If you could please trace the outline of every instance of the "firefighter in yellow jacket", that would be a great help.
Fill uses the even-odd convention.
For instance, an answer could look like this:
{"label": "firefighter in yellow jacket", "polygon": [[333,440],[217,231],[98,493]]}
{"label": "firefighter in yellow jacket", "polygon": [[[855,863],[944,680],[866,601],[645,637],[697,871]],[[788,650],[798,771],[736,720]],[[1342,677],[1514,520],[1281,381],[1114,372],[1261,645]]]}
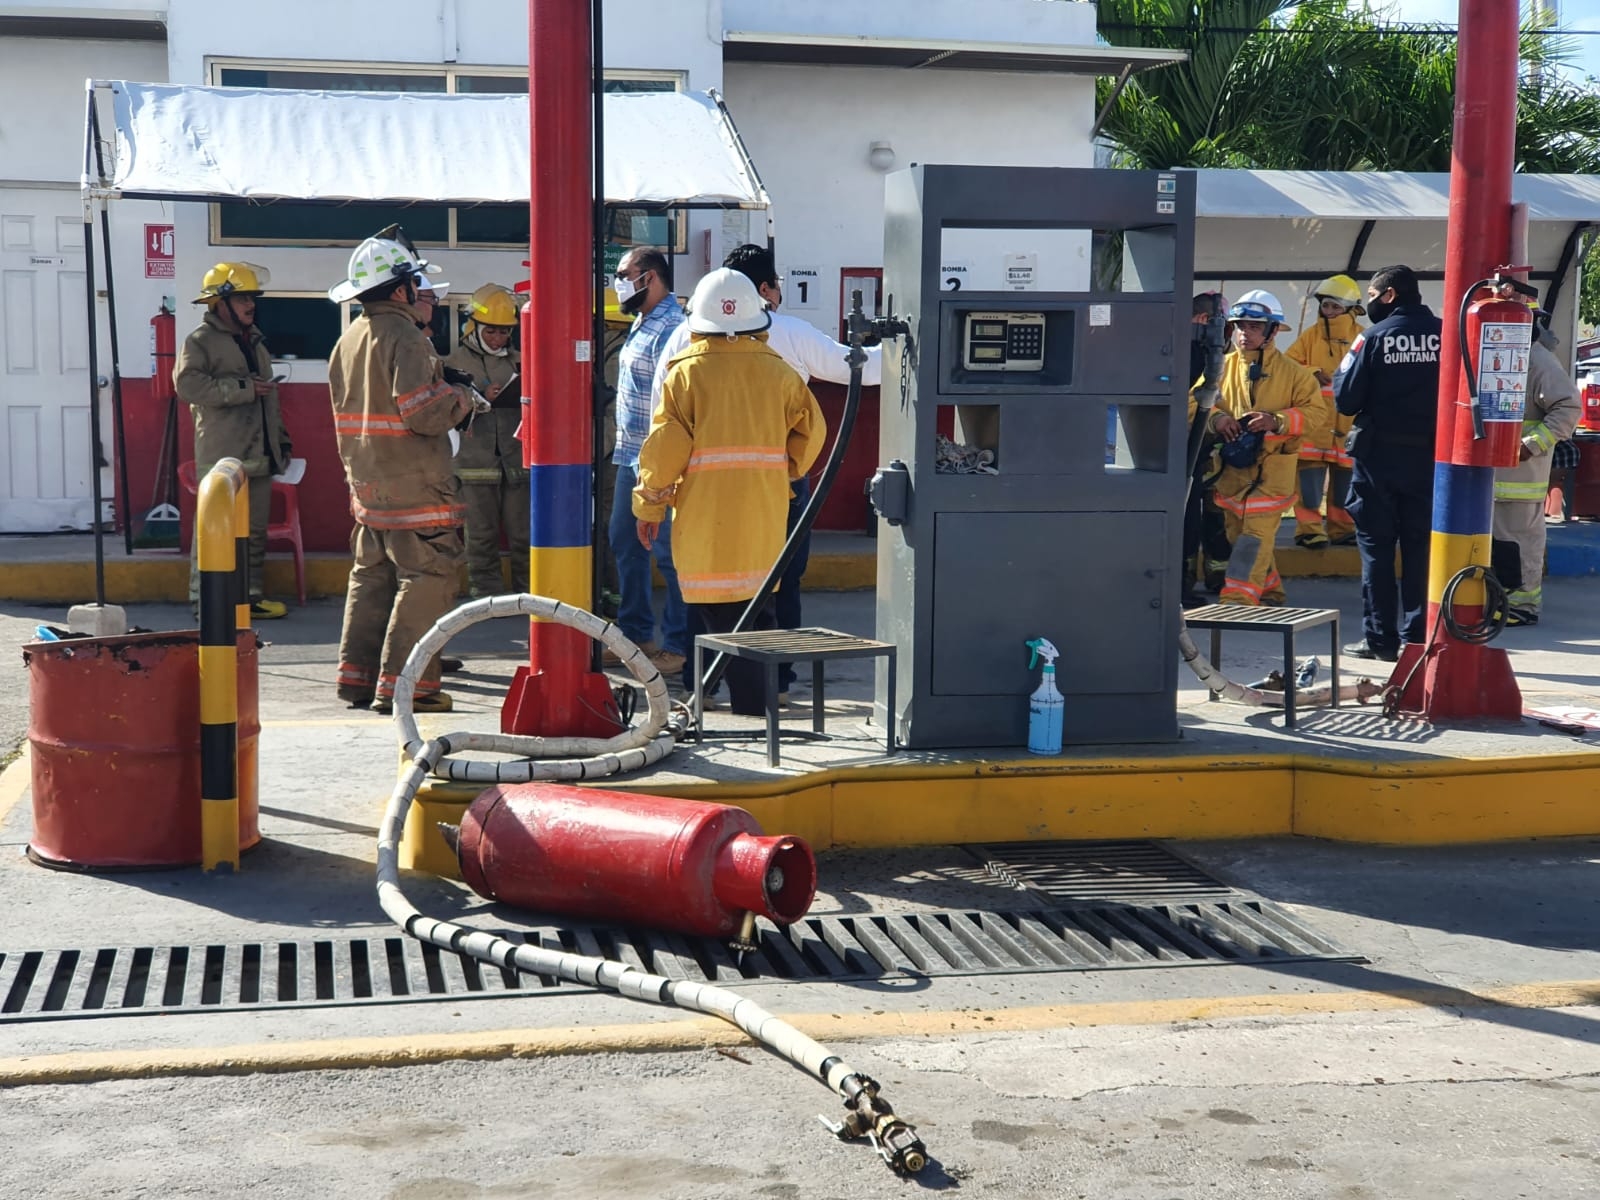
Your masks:
{"label": "firefighter in yellow jacket", "polygon": [[[817,457],[825,437],[825,421],[813,395],[791,366],[765,343],[771,317],[753,283],[743,273],[723,267],[704,276],[689,301],[691,344],[668,363],[660,400],[640,452],[638,481],[632,504],[641,542],[649,548],[669,504],[674,510],[674,558],[684,599],[709,632],[730,632],[783,549],[792,482],[802,477]],[[733,712],[758,716],[766,711],[762,675],[758,665],[735,658],[726,670]],[[776,627],[770,604],[762,609],[753,628]]]}
{"label": "firefighter in yellow jacket", "polygon": [[[273,380],[271,356],[254,322],[256,301],[270,280],[266,269],[244,262],[218,262],[205,273],[196,303],[208,308],[200,325],[188,335],[176,358],[173,378],[177,397],[190,405],[193,415],[197,479],[202,478],[222,457],[239,458],[249,479],[249,589],[251,617],[256,620],[285,617],[286,605],[264,598],[264,566],[273,474],[281,473],[289,463],[291,442],[282,420],[277,387]],[[191,560],[190,603],[198,602],[198,574]]]}
{"label": "firefighter in yellow jacket", "polygon": [[[398,226],[392,226],[360,244],[350,258],[347,278],[328,291],[334,302],[358,301],[363,309],[336,344],[328,366],[336,438],[346,473],[354,522],[351,570],[339,650],[338,695],[353,706],[390,712],[398,673],[418,640],[453,604],[458,584],[462,508],[457,498],[449,431],[476,407],[472,391],[443,382],[443,364],[415,323],[416,279],[427,267]],[[437,655],[416,683],[416,711],[450,712],[452,698],[440,691]]]}
{"label": "firefighter in yellow jacket", "polygon": [[1276,296],[1256,289],[1245,294],[1228,309],[1233,346],[1224,363],[1220,397],[1209,421],[1210,432],[1220,438],[1223,467],[1215,485],[1215,502],[1223,511],[1232,548],[1220,599],[1222,603],[1282,605],[1286,594],[1274,565],[1274,544],[1281,518],[1292,498],[1296,482],[1298,452],[1305,438],[1323,436],[1332,418],[1313,372],[1279,352],[1271,341],[1285,320]]}
{"label": "firefighter in yellow jacket", "polygon": [[519,353],[510,345],[519,310],[514,292],[500,285],[488,284],[473,293],[461,342],[446,360],[446,365],[472,375],[475,388],[491,403],[490,411],[474,418],[462,435],[455,462],[466,512],[466,552],[471,596],[493,596],[505,590],[499,561],[502,531],[510,550],[511,592],[522,592],[529,586],[530,498],[529,472],[523,465],[521,444],[516,435],[521,416],[521,387],[506,387],[519,372]]}
{"label": "firefighter in yellow jacket", "polygon": [[[1319,282],[1313,294],[1319,305],[1317,319],[1300,334],[1286,354],[1314,372],[1334,419],[1328,431],[1314,440],[1308,437],[1299,451],[1299,492],[1295,509],[1296,523],[1295,544],[1312,549],[1322,549],[1330,545],[1354,545],[1355,525],[1344,505],[1350,489],[1352,463],[1344,445],[1354,419],[1333,411],[1331,383],[1334,373],[1363,327],[1355,318],[1365,313],[1359,286],[1348,275],[1336,275]],[[1321,511],[1326,496],[1326,521]]]}

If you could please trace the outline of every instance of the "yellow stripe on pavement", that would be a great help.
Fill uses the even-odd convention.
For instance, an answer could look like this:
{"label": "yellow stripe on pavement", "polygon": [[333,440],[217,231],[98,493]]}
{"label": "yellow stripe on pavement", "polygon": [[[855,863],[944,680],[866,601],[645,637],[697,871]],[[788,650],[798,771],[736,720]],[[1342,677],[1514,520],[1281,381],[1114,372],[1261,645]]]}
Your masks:
{"label": "yellow stripe on pavement", "polygon": [[[703,1018],[634,1024],[251,1044],[183,1049],[81,1052],[0,1059],[0,1087],[91,1082],[118,1079],[265,1073],[412,1065],[453,1061],[569,1056],[596,1053],[670,1051],[752,1044],[747,1035],[719,1019]],[[791,1015],[783,1019],[823,1043],[913,1036],[936,1037],[973,1033],[1028,1032],[1081,1027],[1159,1025],[1190,1021],[1307,1015],[1337,1015],[1423,1009],[1544,1009],[1600,1004],[1600,980],[1539,982],[1475,991],[1450,988],[1229,996],[1025,1007],[1013,1009]]]}

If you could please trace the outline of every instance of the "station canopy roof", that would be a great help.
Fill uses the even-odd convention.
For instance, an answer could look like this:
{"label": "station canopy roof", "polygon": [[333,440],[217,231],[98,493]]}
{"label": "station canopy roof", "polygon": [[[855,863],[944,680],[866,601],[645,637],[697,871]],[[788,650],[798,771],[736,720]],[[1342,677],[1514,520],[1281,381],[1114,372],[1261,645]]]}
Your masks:
{"label": "station canopy roof", "polygon": [[898,38],[861,34],[816,34],[729,30],[722,35],[725,61],[742,62],[863,66],[910,69],[1010,71],[1088,75],[1132,74],[1184,61],[1189,56],[1185,51],[1119,46],[963,41],[923,38]]}
{"label": "station canopy roof", "polygon": [[[282,200],[340,203],[528,203],[530,190],[529,99],[524,95],[361,92],[239,88],[94,80],[89,139],[98,135],[109,151],[102,177],[89,142],[83,186],[92,195],[169,200],[272,202]],[[604,95],[605,200],[612,203],[709,207],[767,208],[770,200],[718,94],[659,92]],[[109,92],[113,129],[105,129],[98,102]]]}
{"label": "station canopy roof", "polygon": [[[1196,279],[1307,279],[1342,272],[1358,277],[1386,263],[1407,263],[1424,278],[1442,278],[1447,252],[1450,175],[1444,173],[1268,171],[1205,169],[1196,170]],[[1527,263],[1535,279],[1563,278],[1572,266],[1582,234],[1600,224],[1600,175],[1514,175],[1511,200],[1527,205]]]}
{"label": "station canopy roof", "polygon": [[[1204,169],[1197,171],[1197,217],[1410,221],[1439,221],[1448,216],[1450,175],[1444,173],[1267,171]],[[1564,223],[1595,220],[1600,214],[1600,175],[1514,175],[1512,201],[1528,203],[1530,220]]]}

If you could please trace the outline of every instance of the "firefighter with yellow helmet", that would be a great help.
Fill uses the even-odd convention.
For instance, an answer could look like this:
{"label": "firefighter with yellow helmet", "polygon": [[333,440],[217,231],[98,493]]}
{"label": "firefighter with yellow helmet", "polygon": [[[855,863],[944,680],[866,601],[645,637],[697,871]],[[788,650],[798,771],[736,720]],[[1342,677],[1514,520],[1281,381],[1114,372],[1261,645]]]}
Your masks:
{"label": "firefighter with yellow helmet", "polygon": [[520,308],[512,289],[490,283],[474,291],[460,342],[445,364],[471,375],[476,389],[491,403],[490,411],[474,417],[462,433],[455,465],[466,509],[466,552],[472,597],[494,595],[506,590],[499,563],[502,532],[510,551],[512,592],[526,590],[529,580],[530,503],[529,472],[523,465],[521,444],[516,435],[521,417],[521,387],[511,383],[519,371],[519,354],[511,344]]}
{"label": "firefighter with yellow helmet", "polygon": [[[285,604],[264,598],[264,564],[273,475],[283,472],[290,460],[291,443],[282,418],[270,354],[255,323],[256,301],[271,279],[265,268],[244,262],[218,262],[206,272],[194,303],[207,306],[203,320],[186,338],[177,355],[173,378],[177,396],[191,407],[194,423],[194,452],[197,478],[202,478],[223,457],[240,459],[249,480],[249,589],[251,616],[258,621],[286,616]],[[198,575],[191,561],[190,603],[198,601]]]}
{"label": "firefighter with yellow helmet", "polygon": [[[1344,444],[1353,424],[1353,417],[1335,414],[1332,426],[1314,439],[1308,437],[1299,452],[1299,487],[1295,510],[1296,521],[1295,544],[1310,549],[1355,544],[1355,525],[1346,507],[1353,466]],[[1332,412],[1332,378],[1363,327],[1356,317],[1365,314],[1361,291],[1351,276],[1339,274],[1320,281],[1312,294],[1319,304],[1317,317],[1287,350],[1288,357],[1313,371]],[[1326,519],[1322,514],[1326,498]]]}

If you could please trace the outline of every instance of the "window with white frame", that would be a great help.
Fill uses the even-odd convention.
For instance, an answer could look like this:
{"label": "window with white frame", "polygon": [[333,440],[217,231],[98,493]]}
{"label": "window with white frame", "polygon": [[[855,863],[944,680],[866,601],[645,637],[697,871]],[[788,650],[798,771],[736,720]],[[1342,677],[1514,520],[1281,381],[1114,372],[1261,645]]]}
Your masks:
{"label": "window with white frame", "polygon": [[[210,205],[210,243],[216,245],[352,246],[386,224],[399,223],[417,245],[441,248],[520,248],[529,245],[529,211],[525,204],[442,205],[438,204],[337,206],[289,201],[218,204]],[[208,63],[209,78],[214,85],[263,88],[492,94],[527,94],[527,70],[494,67],[422,66],[296,61],[267,62],[218,58]],[[645,208],[608,208],[608,243],[657,245],[681,254],[687,251],[687,212],[669,205]],[[606,72],[606,92],[655,92],[683,90],[682,72],[646,71]]]}

